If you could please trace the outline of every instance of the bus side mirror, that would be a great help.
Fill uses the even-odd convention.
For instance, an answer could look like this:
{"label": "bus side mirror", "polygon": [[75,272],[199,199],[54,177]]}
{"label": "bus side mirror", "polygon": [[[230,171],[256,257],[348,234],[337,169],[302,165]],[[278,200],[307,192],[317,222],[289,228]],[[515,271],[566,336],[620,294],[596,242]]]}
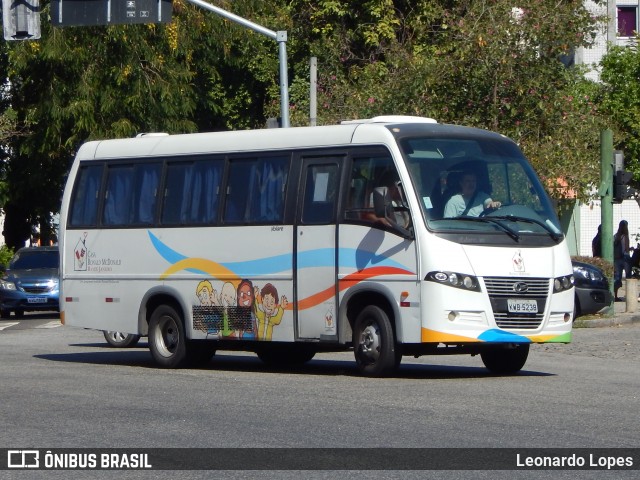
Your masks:
{"label": "bus side mirror", "polygon": [[381,218],[385,218],[392,217],[393,215],[392,207],[388,192],[388,187],[376,187],[373,192],[373,200],[374,212],[377,217]]}
{"label": "bus side mirror", "polygon": [[[396,214],[394,205],[390,196],[388,187],[376,187],[373,192],[373,202],[374,212],[377,217],[385,220],[390,227],[405,238],[413,238],[412,232],[407,228],[398,224],[396,218]],[[406,207],[401,207],[402,209],[406,211]]]}

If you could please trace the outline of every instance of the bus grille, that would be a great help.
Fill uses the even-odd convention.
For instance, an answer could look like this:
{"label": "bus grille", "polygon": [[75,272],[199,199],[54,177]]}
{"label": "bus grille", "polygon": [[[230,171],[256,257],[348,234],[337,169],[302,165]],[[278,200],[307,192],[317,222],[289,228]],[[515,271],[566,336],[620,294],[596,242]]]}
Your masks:
{"label": "bus grille", "polygon": [[[543,321],[546,302],[549,294],[550,284],[550,279],[540,278],[485,277],[484,282],[488,292],[497,326],[504,329],[538,329]],[[538,313],[512,313],[508,311],[507,299],[534,299],[537,303]]]}

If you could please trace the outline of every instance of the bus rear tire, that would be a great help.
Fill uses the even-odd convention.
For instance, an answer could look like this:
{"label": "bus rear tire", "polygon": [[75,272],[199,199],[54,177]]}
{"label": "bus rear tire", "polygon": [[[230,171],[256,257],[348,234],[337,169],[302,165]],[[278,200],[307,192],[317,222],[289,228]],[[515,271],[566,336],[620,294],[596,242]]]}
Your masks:
{"label": "bus rear tire", "polygon": [[353,333],[354,355],[358,368],[362,374],[372,377],[380,377],[389,375],[394,372],[399,363],[400,356],[396,352],[395,338],[392,326],[388,316],[384,310],[373,304],[363,309],[356,319]]}
{"label": "bus rear tire", "polygon": [[495,374],[513,374],[521,370],[525,364],[528,357],[529,349],[529,344],[515,344],[517,345],[506,347],[497,347],[481,352],[481,358],[486,368],[491,372]]}
{"label": "bus rear tire", "polygon": [[149,330],[148,339],[150,352],[155,362],[160,366],[166,368],[177,368],[183,366],[187,360],[186,336],[182,319],[175,309],[167,305],[161,305],[153,311],[149,324]]}
{"label": "bus rear tire", "polygon": [[121,348],[134,347],[138,343],[140,339],[140,335],[130,334],[126,334],[121,332],[111,331],[103,331],[104,337],[108,344],[114,347]]}

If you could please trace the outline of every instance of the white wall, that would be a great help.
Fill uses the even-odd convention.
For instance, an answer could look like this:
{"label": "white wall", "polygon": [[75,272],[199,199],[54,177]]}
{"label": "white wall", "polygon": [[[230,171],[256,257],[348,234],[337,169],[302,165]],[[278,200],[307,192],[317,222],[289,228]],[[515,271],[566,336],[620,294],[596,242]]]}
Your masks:
{"label": "white wall", "polygon": [[[586,256],[592,256],[591,244],[592,238],[597,234],[597,229],[601,222],[601,215],[600,200],[590,202],[590,204],[580,204],[580,217],[579,228],[580,232],[578,250],[579,255]],[[640,208],[638,204],[635,200],[626,200],[621,204],[613,204],[613,221],[612,230],[614,234],[617,231],[619,222],[624,219],[628,221],[631,244],[633,246],[640,242]]]}

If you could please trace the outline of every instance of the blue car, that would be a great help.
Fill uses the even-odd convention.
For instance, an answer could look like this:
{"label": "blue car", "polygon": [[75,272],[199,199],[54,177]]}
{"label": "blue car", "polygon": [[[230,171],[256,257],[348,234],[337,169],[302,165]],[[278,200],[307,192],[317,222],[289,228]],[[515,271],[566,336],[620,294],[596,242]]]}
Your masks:
{"label": "blue car", "polygon": [[59,258],[58,247],[26,247],[18,250],[10,262],[8,268],[0,280],[0,316],[8,319],[12,311],[18,317],[22,317],[26,311],[59,311]]}
{"label": "blue car", "polygon": [[590,264],[575,261],[572,261],[575,284],[575,307],[574,318],[584,315],[595,314],[610,306],[612,301],[612,295],[610,291],[608,279],[600,268]]}

